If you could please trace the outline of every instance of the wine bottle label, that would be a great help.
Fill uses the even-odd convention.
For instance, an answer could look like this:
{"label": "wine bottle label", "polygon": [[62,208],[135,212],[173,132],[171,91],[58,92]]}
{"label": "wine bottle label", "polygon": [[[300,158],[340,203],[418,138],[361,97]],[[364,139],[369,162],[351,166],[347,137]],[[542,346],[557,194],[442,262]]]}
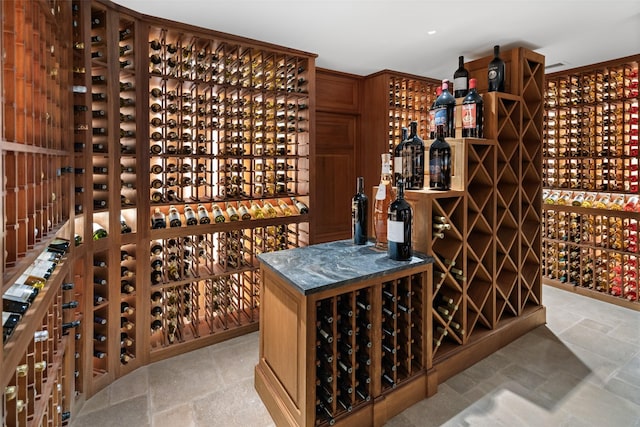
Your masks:
{"label": "wine bottle label", "polygon": [[456,91],[461,90],[466,90],[468,89],[467,82],[467,77],[457,77],[459,78],[454,78],[454,87]]}
{"label": "wine bottle label", "polygon": [[378,188],[376,195],[376,200],[385,200],[386,196],[386,186],[384,185],[380,185]]}
{"label": "wine bottle label", "polygon": [[397,221],[387,220],[387,237],[388,241],[400,243],[404,243],[404,221]]}
{"label": "wine bottle label", "polygon": [[442,107],[436,110],[435,109],[435,114],[434,121],[436,126],[446,126],[448,121],[447,112],[446,106],[442,106]]}
{"label": "wine bottle label", "polygon": [[476,125],[476,104],[462,104],[462,124],[464,129],[475,129]]}

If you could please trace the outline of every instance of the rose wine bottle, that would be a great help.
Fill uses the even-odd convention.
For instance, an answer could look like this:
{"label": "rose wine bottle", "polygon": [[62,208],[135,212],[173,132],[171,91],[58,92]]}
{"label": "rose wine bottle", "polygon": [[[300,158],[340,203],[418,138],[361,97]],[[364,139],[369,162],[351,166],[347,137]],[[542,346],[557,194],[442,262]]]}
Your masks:
{"label": "rose wine bottle", "polygon": [[375,246],[380,249],[387,249],[387,217],[389,205],[395,198],[395,192],[392,184],[391,165],[391,156],[388,152],[381,155],[382,159],[381,180],[375,197],[374,208],[374,224]]}

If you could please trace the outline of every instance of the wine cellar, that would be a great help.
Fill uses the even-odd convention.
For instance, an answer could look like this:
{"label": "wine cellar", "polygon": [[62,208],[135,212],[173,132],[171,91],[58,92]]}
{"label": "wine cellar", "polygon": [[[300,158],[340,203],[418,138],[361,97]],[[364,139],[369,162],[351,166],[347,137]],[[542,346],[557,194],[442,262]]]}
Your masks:
{"label": "wine cellar", "polygon": [[634,56],[547,76],[545,96],[544,175],[544,249],[543,270],[546,283],[638,310],[638,208],[638,107],[639,103],[638,68],[640,57]]}
{"label": "wine cellar", "polygon": [[[143,14],[106,0],[4,0],[0,5],[0,44],[2,48],[0,122],[2,239],[3,349],[0,353],[3,427],[69,425],[89,400],[121,378],[154,363],[259,331],[259,358],[250,383],[277,426],[380,426],[407,408],[437,393],[439,385],[547,321],[542,296],[544,284],[639,311],[638,191],[638,55],[545,75],[545,56],[520,46],[500,52],[506,66],[505,92],[488,92],[487,71],[491,56],[464,63],[484,101],[484,138],[446,138],[453,149],[451,190],[428,190],[428,166],[424,190],[407,190],[404,196],[413,209],[412,259],[402,265],[369,243],[353,246],[348,221],[353,181],[360,175],[372,203],[380,177],[380,153],[393,153],[413,121],[428,153],[436,123],[430,113],[443,81],[388,69],[362,76],[318,68],[313,53]],[[331,280],[307,287],[306,276]],[[371,202],[367,218],[375,218]]]}

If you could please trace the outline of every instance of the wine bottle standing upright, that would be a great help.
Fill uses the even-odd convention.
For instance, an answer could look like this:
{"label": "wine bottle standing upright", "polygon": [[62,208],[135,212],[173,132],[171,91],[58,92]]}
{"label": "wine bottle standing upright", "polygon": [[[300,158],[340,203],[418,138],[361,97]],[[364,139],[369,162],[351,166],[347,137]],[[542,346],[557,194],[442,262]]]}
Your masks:
{"label": "wine bottle standing upright", "polygon": [[449,84],[449,80],[445,78],[442,82],[442,92],[435,102],[435,115],[434,119],[436,127],[436,134],[438,130],[438,126],[442,126],[443,137],[448,137],[455,138],[455,107],[456,103],[455,99],[448,90]]}
{"label": "wine bottle standing upright", "polygon": [[401,261],[411,260],[412,254],[412,211],[411,207],[404,197],[404,184],[400,181],[397,185],[397,197],[390,205],[388,211],[387,229],[388,245],[387,253],[390,259]]}
{"label": "wine bottle standing upright", "polygon": [[462,103],[462,137],[483,138],[483,99],[476,89],[476,79],[470,79],[469,84],[469,91]]}
{"label": "wine bottle standing upright", "polygon": [[458,69],[454,72],[454,98],[461,98],[466,96],[468,92],[469,86],[469,75],[468,71],[464,67],[464,56],[459,56],[459,65]]}
{"label": "wine bottle standing upright", "polygon": [[429,139],[435,139],[436,133],[435,115],[436,111],[436,104],[437,98],[441,95],[442,91],[441,85],[436,88],[436,96],[430,108],[429,115]]}
{"label": "wine bottle standing upright", "polygon": [[439,190],[449,190],[451,183],[451,148],[444,138],[444,125],[438,125],[436,133],[436,138],[430,146],[429,155],[429,173],[430,181],[429,185],[430,189]]}
{"label": "wine bottle standing upright", "polygon": [[409,182],[405,184],[406,189],[421,190],[424,186],[424,177],[425,149],[423,140],[417,135],[417,127],[418,123],[415,121],[410,122],[410,134],[407,140],[406,146],[410,155],[410,161],[409,165],[410,171],[408,178]]}
{"label": "wine bottle standing upright", "polygon": [[395,198],[395,191],[392,184],[392,179],[390,166],[391,160],[389,152],[381,155],[382,160],[381,179],[375,198],[374,207],[374,224],[375,246],[380,249],[387,249],[387,217],[389,205]]}
{"label": "wine bottle standing upright", "polygon": [[394,172],[394,181],[397,186],[397,182],[401,179],[406,180],[409,174],[408,165],[408,153],[407,149],[408,129],[402,126],[402,131],[401,142],[395,147],[394,152],[393,164]]}
{"label": "wine bottle standing upright", "polygon": [[493,60],[489,63],[488,70],[488,91],[490,92],[495,91],[504,92],[505,72],[505,63],[500,57],[500,48],[498,44],[494,48],[494,56]]}
{"label": "wine bottle standing upright", "polygon": [[352,200],[352,219],[353,241],[355,245],[363,245],[367,243],[368,231],[368,199],[364,191],[364,177],[357,177],[357,191]]}

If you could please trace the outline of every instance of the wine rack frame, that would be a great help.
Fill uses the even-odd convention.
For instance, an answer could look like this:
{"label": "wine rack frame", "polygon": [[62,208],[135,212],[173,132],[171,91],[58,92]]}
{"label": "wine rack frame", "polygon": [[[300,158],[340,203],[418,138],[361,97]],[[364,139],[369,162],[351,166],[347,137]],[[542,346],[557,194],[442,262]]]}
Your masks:
{"label": "wine rack frame", "polygon": [[[108,1],[35,1],[11,0],[3,3],[0,42],[7,53],[0,72],[2,133],[0,143],[3,176],[0,206],[7,219],[2,224],[3,261],[0,268],[4,293],[55,238],[78,239],[0,352],[2,386],[19,384],[17,396],[26,406],[18,412],[14,396],[3,395],[3,418],[12,424],[62,425],[61,412],[75,413],[85,400],[110,383],[140,366],[258,329],[260,305],[260,273],[256,257],[259,253],[308,245],[314,209],[301,212],[290,196],[309,206],[314,183],[310,166],[314,161],[315,109],[315,54],[139,14]],[[156,175],[161,179],[192,177],[191,194],[182,187],[174,187],[177,196],[193,205],[233,204],[271,201],[275,215],[237,221],[215,222],[209,211],[211,223],[185,226],[184,201],[151,202],[152,165],[174,163],[183,168],[192,158],[206,169]],[[172,155],[150,153],[153,131],[162,131],[162,148],[168,151],[171,127],[151,125],[156,83],[162,90],[162,122],[167,121],[169,90],[178,90],[178,141],[181,152]],[[176,76],[163,69],[159,76],[150,70],[151,41],[160,35],[164,53],[171,42],[181,49],[176,58],[186,64]],[[195,39],[197,47],[209,46],[207,61],[217,54],[219,80],[208,82],[195,74],[204,59],[188,62],[182,51]],[[172,277],[165,265],[160,283],[150,284],[153,242],[162,243],[161,259],[166,263],[179,253],[180,277]],[[204,151],[186,155],[185,133],[192,132],[194,150],[200,133],[195,120],[215,117],[214,108],[219,108],[219,126],[204,130]],[[151,230],[151,218],[156,206],[166,213],[171,204],[177,205],[184,225]],[[46,357],[47,368],[42,374],[18,378],[12,368],[26,362],[32,364]],[[246,195],[223,193],[224,180],[239,181]],[[193,126],[186,125],[187,91],[193,89]],[[49,332],[45,351],[37,350],[44,344],[34,343],[34,333],[41,327]],[[93,240],[93,222],[107,230],[108,236]],[[245,99],[251,109],[248,119],[233,101]],[[60,324],[81,321],[62,338]],[[203,94],[207,111],[200,113],[194,103]],[[149,332],[152,320],[159,320],[161,332]],[[78,301],[73,310],[60,310],[62,303]],[[155,291],[163,295],[159,305],[149,300]],[[59,291],[63,282],[75,284],[73,291]],[[160,316],[151,315],[152,306],[164,310]],[[195,186],[198,178],[206,178],[207,185]],[[261,102],[262,111],[255,111],[252,104]],[[245,68],[231,69],[246,59]],[[131,228],[123,233],[121,219]],[[259,152],[257,138],[265,138]],[[170,58],[163,56],[163,68]]]}
{"label": "wine rack frame", "polygon": [[583,192],[597,197],[591,206],[572,206],[573,197],[568,197],[568,205],[552,202],[548,196],[544,203],[543,244],[546,256],[543,261],[544,283],[638,311],[638,267],[637,240],[637,224],[640,219],[637,209],[625,210],[620,206],[596,203],[608,195],[612,199],[621,197],[625,205],[632,196],[638,196],[638,112],[640,101],[638,90],[638,77],[640,54],[627,57],[547,75],[545,93],[545,133],[543,157],[544,188],[547,192],[570,196]]}

